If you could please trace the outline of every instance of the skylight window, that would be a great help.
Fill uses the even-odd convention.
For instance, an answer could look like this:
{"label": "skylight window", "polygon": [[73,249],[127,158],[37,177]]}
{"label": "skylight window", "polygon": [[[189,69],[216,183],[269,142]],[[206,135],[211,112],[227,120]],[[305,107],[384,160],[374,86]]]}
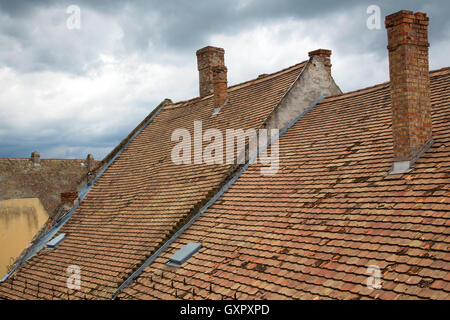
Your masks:
{"label": "skylight window", "polygon": [[197,243],[190,242],[184,246],[169,258],[169,263],[168,261],[167,265],[175,267],[179,267],[201,248],[201,244]]}
{"label": "skylight window", "polygon": [[47,245],[47,249],[54,249],[58,244],[64,240],[66,234],[62,233],[48,242],[47,241],[46,247]]}
{"label": "skylight window", "polygon": [[218,115],[222,109],[222,107],[217,107],[219,108],[214,108],[212,116],[213,115],[214,117],[214,115]]}

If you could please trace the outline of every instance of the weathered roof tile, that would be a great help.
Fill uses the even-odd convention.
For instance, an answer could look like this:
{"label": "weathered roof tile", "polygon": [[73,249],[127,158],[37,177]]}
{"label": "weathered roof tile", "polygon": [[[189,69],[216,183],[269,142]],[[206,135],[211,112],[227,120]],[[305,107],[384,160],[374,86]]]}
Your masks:
{"label": "weathered roof tile", "polygon": [[[231,165],[184,164],[176,166],[171,159],[171,150],[175,143],[170,143],[172,131],[184,127],[192,133],[194,120],[202,120],[203,130],[214,128],[221,130],[259,128],[270,113],[276,107],[283,95],[296,79],[307,62],[303,62],[263,78],[250,81],[229,88],[229,102],[217,116],[212,116],[213,104],[211,95],[186,101],[166,105],[150,124],[141,131],[96,182],[71,218],[60,231],[69,235],[54,251],[42,251],[28,261],[4,283],[0,284],[0,296],[6,298],[28,298],[32,297],[51,298],[56,296],[42,291],[38,294],[35,287],[23,282],[28,279],[33,279],[37,273],[41,283],[53,283],[51,292],[66,294],[67,266],[78,265],[81,269],[86,298],[110,298],[119,285],[157,249],[179,225],[183,223],[224,179],[230,170]],[[174,289],[164,292],[164,298],[173,297]],[[198,287],[193,297],[206,294]],[[196,257],[189,260],[186,264],[196,263]],[[164,280],[157,287],[169,285]],[[206,229],[196,229],[200,234]],[[22,293],[25,286],[26,294]]]}
{"label": "weathered roof tile", "polygon": [[[238,181],[183,234],[183,241],[201,242],[204,250],[195,255],[195,261],[182,268],[167,272],[167,279],[184,276],[190,284],[179,288],[201,293],[201,289],[191,279],[202,278],[201,286],[230,288],[220,292],[224,298],[243,297],[254,299],[367,299],[448,299],[450,295],[449,219],[450,151],[450,118],[450,68],[431,72],[434,145],[415,163],[413,172],[403,175],[387,175],[392,161],[392,139],[390,129],[390,95],[388,83],[325,99],[280,138],[280,171],[275,176],[262,176],[259,172],[260,163],[251,165]],[[119,298],[167,298],[167,287],[153,290],[150,282],[146,287],[137,289],[134,282],[123,290]],[[158,271],[172,252],[170,248],[158,257],[154,263],[145,269],[141,277],[145,277]],[[365,285],[370,276],[368,266],[377,266],[380,271],[381,289],[371,289]],[[215,264],[215,273],[205,273],[200,266],[223,255],[227,257],[226,262]],[[228,248],[235,253],[231,256],[226,254]]]}

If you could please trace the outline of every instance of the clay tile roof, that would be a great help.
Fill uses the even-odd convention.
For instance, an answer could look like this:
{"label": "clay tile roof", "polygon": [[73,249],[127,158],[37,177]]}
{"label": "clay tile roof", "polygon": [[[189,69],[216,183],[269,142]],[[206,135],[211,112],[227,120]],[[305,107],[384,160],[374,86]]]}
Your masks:
{"label": "clay tile roof", "polygon": [[[218,115],[213,116],[212,95],[164,106],[150,124],[141,131],[96,182],[74,214],[59,232],[68,234],[66,239],[53,250],[41,250],[6,281],[0,285],[0,297],[11,299],[43,298],[48,299],[85,298],[109,299],[120,284],[179,227],[220,184],[232,165],[175,165],[171,160],[171,150],[174,144],[169,144],[172,132],[178,128],[185,128],[192,132],[194,120],[202,120],[204,130],[209,128],[226,129],[237,128],[245,129],[259,127],[300,73],[306,61],[263,78],[230,87],[228,103]],[[66,268],[71,265],[77,265],[81,268],[83,285],[80,291],[68,290],[66,286]]]}
{"label": "clay tile roof", "polygon": [[[393,162],[389,83],[325,99],[310,111],[280,138],[280,169],[275,176],[260,175],[260,164],[253,164],[240,177],[230,189],[197,220],[130,285],[119,294],[119,298],[144,299],[217,299],[226,298],[249,299],[353,299],[358,298],[403,299],[450,299],[450,174],[450,68],[431,72],[432,109],[434,145],[415,163],[413,172],[402,175],[387,175]],[[179,269],[165,265],[171,255],[188,242],[201,243],[202,248]],[[381,289],[371,289],[366,286],[369,277],[379,268],[381,279]]]}

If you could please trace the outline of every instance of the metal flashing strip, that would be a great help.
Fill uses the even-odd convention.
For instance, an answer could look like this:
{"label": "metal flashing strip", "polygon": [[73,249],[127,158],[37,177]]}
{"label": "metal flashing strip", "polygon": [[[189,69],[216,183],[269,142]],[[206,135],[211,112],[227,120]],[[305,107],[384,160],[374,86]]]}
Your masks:
{"label": "metal flashing strip", "polygon": [[30,250],[14,267],[11,271],[6,274],[0,281],[0,283],[5,281],[25,262],[31,258],[45,246],[57,233],[71,217],[84,199],[95,183],[111,165],[127,146],[144,130],[169,102],[169,100],[165,100],[160,103],[155,112],[148,120],[148,121],[139,128],[127,142],[107,163],[99,172],[91,183],[87,183],[80,191],[78,197],[78,201],[74,205],[68,214],[67,214],[50,229]]}
{"label": "metal flashing strip", "polygon": [[300,119],[304,116],[316,105],[327,96],[322,95],[285,127],[272,139],[269,142],[265,147],[258,150],[240,170],[223,186],[221,188],[189,221],[185,224],[165,243],[146,260],[130,277],[125,280],[113,294],[111,299],[115,299],[118,293],[126,287],[138,276],[142,273],[144,269],[156,260],[162,252],[166,249],[187,229],[212,205],[223,195],[246,170],[254,161],[259,154],[265,150]]}
{"label": "metal flashing strip", "polygon": [[403,174],[411,172],[413,170],[413,166],[420,157],[426,152],[427,152],[430,147],[434,144],[434,140],[430,139],[422,148],[411,160],[401,161],[395,161],[393,162],[391,170],[387,173],[388,175],[395,174]]}

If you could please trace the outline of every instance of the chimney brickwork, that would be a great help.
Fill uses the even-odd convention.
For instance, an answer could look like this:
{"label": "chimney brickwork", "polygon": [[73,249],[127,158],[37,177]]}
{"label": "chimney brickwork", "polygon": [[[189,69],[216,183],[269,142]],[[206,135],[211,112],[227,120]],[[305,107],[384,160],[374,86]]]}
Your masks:
{"label": "chimney brickwork", "polygon": [[32,152],[31,155],[31,160],[34,166],[40,166],[40,156],[39,152]]}
{"label": "chimney brickwork", "polygon": [[403,10],[386,17],[385,24],[387,30],[389,59],[390,83],[392,106],[392,124],[394,147],[394,162],[408,162],[412,164],[415,160],[432,142],[431,109],[428,52],[428,28],[429,18],[423,13]]}
{"label": "chimney brickwork", "polygon": [[93,171],[95,166],[95,162],[94,158],[92,154],[88,154],[86,160],[86,165],[88,172],[89,172]]}
{"label": "chimney brickwork", "polygon": [[218,66],[212,68],[213,76],[213,103],[215,108],[221,107],[225,103],[228,98],[227,75],[227,68],[224,66]]}
{"label": "chimney brickwork", "polygon": [[200,96],[202,97],[213,93],[213,67],[224,67],[224,49],[210,46],[200,49],[196,52],[199,75],[199,86]]}

